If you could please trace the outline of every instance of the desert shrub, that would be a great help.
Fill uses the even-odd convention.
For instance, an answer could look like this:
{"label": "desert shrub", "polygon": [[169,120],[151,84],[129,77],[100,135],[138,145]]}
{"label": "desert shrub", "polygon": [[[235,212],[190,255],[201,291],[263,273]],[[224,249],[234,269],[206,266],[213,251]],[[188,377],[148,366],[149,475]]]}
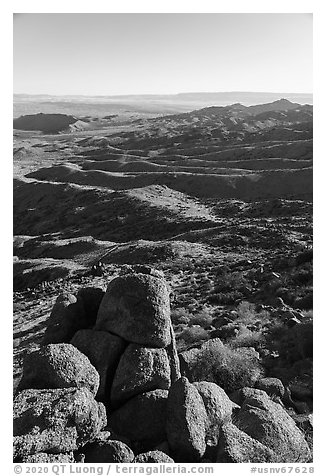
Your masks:
{"label": "desert shrub", "polygon": [[237,291],[235,290],[243,291],[246,287],[251,286],[243,272],[234,272],[232,273],[224,273],[218,281],[218,282],[215,286],[215,292],[219,293],[222,292]]}
{"label": "desert shrub", "polygon": [[173,325],[185,324],[189,324],[190,320],[192,316],[187,309],[183,308],[177,308],[179,309],[175,309],[171,310],[171,318]]}
{"label": "desert shrub", "polygon": [[241,301],[236,309],[238,316],[236,321],[245,324],[250,324],[259,321],[262,325],[270,322],[271,318],[270,313],[266,310],[262,310],[258,312],[255,309],[255,305],[251,303],[246,301]]}
{"label": "desert shrub", "polygon": [[255,305],[251,303],[246,301],[242,301],[238,306],[236,310],[237,310],[238,318],[242,320],[243,321],[251,321],[256,318]]}
{"label": "desert shrub", "polygon": [[195,343],[200,341],[209,339],[209,332],[205,330],[199,326],[191,326],[186,329],[179,335],[179,339],[183,341],[187,344]]}
{"label": "desert shrub", "polygon": [[232,348],[247,347],[252,347],[257,350],[263,346],[265,342],[265,338],[264,334],[260,331],[253,331],[242,325],[240,326],[238,334],[233,338],[228,341],[228,343]]}
{"label": "desert shrub", "polygon": [[239,291],[232,291],[223,293],[221,292],[217,293],[213,292],[207,299],[207,302],[211,304],[224,305],[234,304],[238,299],[243,299],[244,297],[243,293]]}
{"label": "desert shrub", "polygon": [[202,327],[207,327],[211,325],[214,318],[208,310],[204,308],[204,309],[193,315],[190,320],[190,324],[194,325],[198,325]]}
{"label": "desert shrub", "polygon": [[196,380],[206,380],[215,382],[224,389],[228,394],[240,388],[247,386],[251,387],[260,378],[264,375],[263,369],[255,355],[251,352],[245,352],[241,349],[234,349],[229,346],[224,344],[218,339],[212,339],[203,345],[200,351],[196,356],[195,370],[194,371]]}

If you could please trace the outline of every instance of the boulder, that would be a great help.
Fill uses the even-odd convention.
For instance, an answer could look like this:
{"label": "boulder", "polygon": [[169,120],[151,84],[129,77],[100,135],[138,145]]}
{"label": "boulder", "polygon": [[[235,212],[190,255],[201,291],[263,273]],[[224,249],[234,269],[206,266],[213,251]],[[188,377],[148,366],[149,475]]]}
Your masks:
{"label": "boulder", "polygon": [[137,455],[133,462],[136,463],[174,463],[174,460],[166,454],[164,452],[155,450],[154,451],[150,451],[143,453]]}
{"label": "boulder", "polygon": [[208,419],[208,428],[206,434],[206,440],[210,440],[211,444],[217,444],[219,429],[222,425],[224,423],[231,420],[233,408],[233,403],[222,388],[211,382],[196,382],[194,385],[202,398],[206,411]]}
{"label": "boulder", "polygon": [[230,399],[236,404],[241,406],[246,399],[253,396],[253,397],[258,396],[264,397],[268,397],[265,391],[259,389],[248,387],[244,387],[241,389],[237,390],[230,395]]}
{"label": "boulder", "polygon": [[67,388],[63,389],[30,389],[21,391],[14,400],[13,418],[14,458],[21,458],[38,453],[67,453],[78,450],[78,448],[94,438],[97,433],[106,425],[106,414],[104,405],[95,401],[91,392],[86,388]]}
{"label": "boulder", "polygon": [[134,458],[134,454],[132,450],[124,443],[120,441],[116,440],[99,440],[85,446],[83,450],[85,453],[85,463],[131,463]]}
{"label": "boulder", "polygon": [[87,357],[71,344],[62,343],[60,344],[50,344],[30,353],[25,356],[23,368],[23,375],[17,390],[31,388],[40,389],[78,387],[76,388],[87,387],[95,396],[99,387],[99,375]]}
{"label": "boulder", "polygon": [[273,402],[266,394],[247,397],[237,415],[237,424],[238,428],[276,453],[279,457],[279,461],[284,463],[307,462],[311,460],[311,455],[309,447],[302,432],[298,428],[293,420],[280,404]]}
{"label": "boulder", "polygon": [[177,462],[194,462],[199,461],[204,454],[206,449],[206,429],[208,425],[208,418],[203,401],[197,389],[194,385],[190,384],[186,377],[182,377],[172,385],[169,391],[167,406],[167,415],[166,430],[167,438],[171,451]]}
{"label": "boulder", "polygon": [[165,347],[171,342],[170,329],[170,311],[169,290],[166,283],[163,279],[151,275],[143,274],[130,274],[113,279],[109,284],[104,297],[101,302],[96,323],[96,330],[102,330],[111,332],[118,335],[129,342],[135,343],[150,347]]}
{"label": "boulder", "polygon": [[105,293],[101,288],[95,287],[84,287],[80,288],[77,294],[77,301],[79,298],[82,302],[87,317],[88,325],[87,327],[93,327],[96,322],[98,310]]}
{"label": "boulder", "polygon": [[118,406],[122,404],[131,397],[157,389],[167,390],[170,386],[170,366],[166,351],[162,348],[152,348],[142,347],[137,344],[130,344],[126,349],[121,358],[116,371],[111,390],[111,401],[114,406]]}
{"label": "boulder", "polygon": [[63,293],[58,296],[47,322],[47,326],[43,338],[42,344],[57,343],[65,343],[69,342],[77,330],[88,327],[87,322],[87,318],[83,304],[83,302],[75,296],[69,293]]}
{"label": "boulder", "polygon": [[107,402],[110,400],[110,393],[113,380],[120,358],[126,347],[127,343],[119,337],[108,332],[100,331],[96,331],[89,329],[85,329],[77,331],[70,343],[86,355],[91,363],[96,369],[100,377],[100,383],[97,395],[97,400]]}
{"label": "boulder", "polygon": [[270,377],[268,378],[263,378],[259,380],[255,383],[255,387],[258,389],[265,391],[269,396],[273,396],[278,397],[281,399],[284,397],[285,393],[285,389],[283,384],[281,380],[277,378]]}
{"label": "boulder", "polygon": [[218,444],[216,462],[219,463],[264,463],[277,462],[277,456],[268,448],[259,442],[249,436],[244,432],[240,430],[233,424],[229,422],[221,427],[220,432],[220,436]]}
{"label": "boulder", "polygon": [[74,453],[72,452],[64,454],[65,453],[55,454],[43,453],[45,452],[41,453],[38,453],[31,455],[26,456],[22,458],[19,462],[26,463],[73,463],[75,462]]}
{"label": "boulder", "polygon": [[152,447],[167,439],[165,430],[166,420],[166,411],[168,391],[159,389],[139,395],[138,395],[127,402],[121,407],[110,415],[108,421],[108,425],[115,433],[124,437],[132,441],[142,442],[145,446],[148,444]]}
{"label": "boulder", "polygon": [[[181,375],[189,379],[190,382],[203,380],[202,375],[201,369],[198,369],[197,362],[200,356],[201,352],[200,348],[193,348],[188,350],[184,351],[179,354],[180,369]],[[215,378],[211,374],[211,379],[208,380],[211,381]]]}

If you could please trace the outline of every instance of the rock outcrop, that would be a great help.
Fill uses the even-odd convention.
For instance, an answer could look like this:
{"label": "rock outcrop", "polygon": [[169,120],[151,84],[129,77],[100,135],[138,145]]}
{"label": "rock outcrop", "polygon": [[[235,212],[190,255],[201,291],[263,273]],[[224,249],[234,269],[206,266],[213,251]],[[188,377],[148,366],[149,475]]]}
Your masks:
{"label": "rock outcrop", "polygon": [[[255,350],[245,349],[234,351],[229,349],[217,338],[204,343],[200,348],[186,351],[181,355],[181,371],[190,377],[181,376],[175,337],[170,317],[170,290],[162,273],[145,266],[127,267],[124,274],[110,282],[105,293],[99,288],[83,288],[75,295],[64,293],[59,296],[52,311],[41,348],[25,356],[23,374],[14,403],[14,457],[17,462],[153,463],[218,462],[307,462],[311,460],[310,450],[300,429],[281,405],[274,402],[270,397],[282,399],[285,391],[281,381],[271,378],[246,378],[238,385],[238,368],[242,371],[250,362],[256,365]],[[254,379],[256,388],[251,388]]]}

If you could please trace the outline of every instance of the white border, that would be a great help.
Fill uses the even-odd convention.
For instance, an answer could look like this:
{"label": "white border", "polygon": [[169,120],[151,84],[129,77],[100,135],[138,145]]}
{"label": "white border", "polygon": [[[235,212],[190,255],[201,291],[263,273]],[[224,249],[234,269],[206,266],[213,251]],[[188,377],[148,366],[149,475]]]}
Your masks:
{"label": "white border", "polygon": [[[2,217],[1,238],[2,264],[1,282],[2,300],[2,324],[3,328],[1,346],[1,371],[2,389],[1,393],[2,423],[1,441],[3,474],[13,474],[12,455],[12,369],[12,266],[11,258],[12,250],[12,130],[12,98],[13,86],[12,63],[12,13],[19,13],[189,13],[314,13],[314,182],[314,237],[315,259],[314,269],[315,315],[315,341],[314,345],[315,359],[314,379],[315,387],[315,436],[314,465],[316,474],[324,474],[323,462],[324,410],[324,400],[325,392],[322,386],[324,379],[323,365],[325,357],[320,351],[325,345],[324,323],[325,319],[324,286],[325,240],[324,227],[325,219],[324,192],[326,176],[325,171],[325,150],[324,140],[326,124],[326,114],[325,91],[326,86],[325,69],[326,21],[324,1],[286,0],[275,0],[271,2],[252,0],[206,1],[150,0],[92,1],[93,2],[60,0],[54,1],[25,1],[7,2],[1,6],[0,25],[3,65],[2,69],[1,126],[2,144],[0,160],[3,168],[1,190]],[[249,474],[249,465],[217,465],[216,473],[222,469],[223,474]]]}

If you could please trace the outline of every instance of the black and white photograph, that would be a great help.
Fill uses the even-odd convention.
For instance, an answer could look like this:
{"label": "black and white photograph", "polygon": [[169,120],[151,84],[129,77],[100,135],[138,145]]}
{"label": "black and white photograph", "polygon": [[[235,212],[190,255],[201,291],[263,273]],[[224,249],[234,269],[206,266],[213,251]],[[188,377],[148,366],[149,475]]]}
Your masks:
{"label": "black and white photograph", "polygon": [[[25,467],[46,463],[80,468],[80,473],[111,463],[143,468],[180,468],[198,468],[192,472],[218,474],[223,463],[300,467],[313,473],[313,18],[313,12],[100,12],[45,12],[13,13],[13,387],[13,460],[15,472],[25,474]],[[242,475],[257,467],[248,465]]]}

